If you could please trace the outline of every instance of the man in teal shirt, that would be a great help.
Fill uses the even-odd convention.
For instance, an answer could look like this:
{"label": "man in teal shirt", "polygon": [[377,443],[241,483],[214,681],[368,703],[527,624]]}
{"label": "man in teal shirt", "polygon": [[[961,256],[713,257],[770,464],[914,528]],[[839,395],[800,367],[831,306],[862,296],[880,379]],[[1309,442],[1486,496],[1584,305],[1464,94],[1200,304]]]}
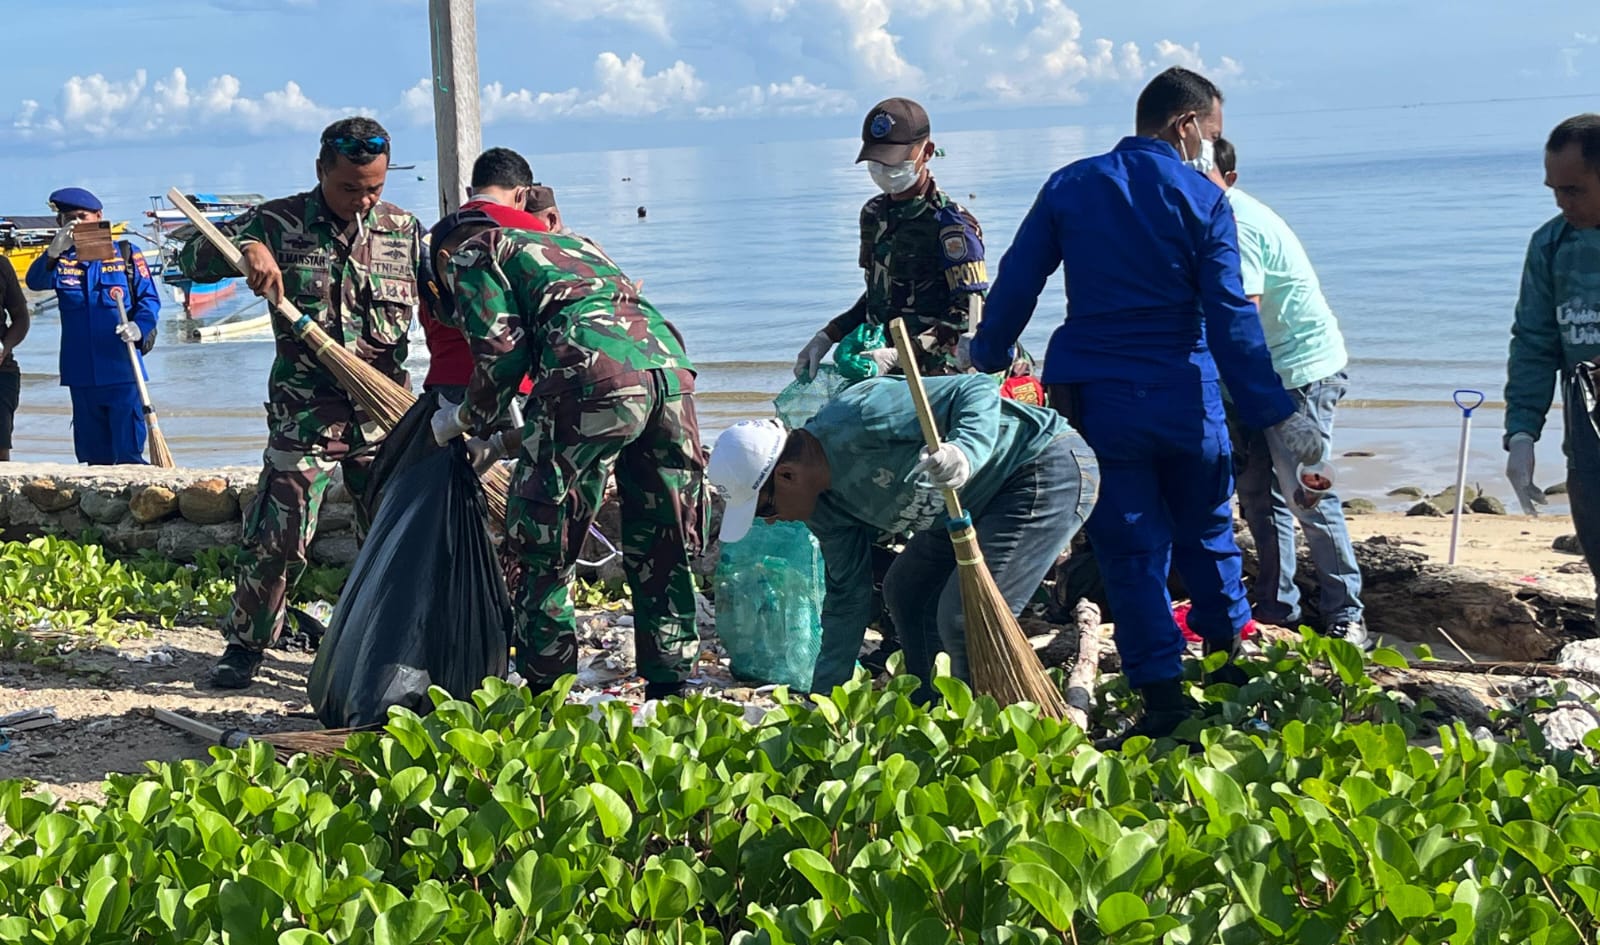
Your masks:
{"label": "man in teal shirt", "polygon": [[800,429],[790,432],[776,421],[744,421],[723,432],[715,444],[706,476],[727,498],[720,536],[725,543],[742,540],[755,519],[805,522],[818,539],[826,570],[822,644],[811,689],[825,693],[850,678],[872,610],[871,544],[882,534],[915,533],[884,579],[883,597],[905,649],[907,670],[924,681],[918,697],[932,699],[929,677],[936,652],[948,652],[954,676],[968,679],[960,590],[940,487],[957,489],[995,581],[1015,613],[1019,614],[1092,509],[1098,489],[1098,468],[1092,451],[1061,417],[1050,411],[1001,398],[997,381],[981,374],[926,379],[928,398],[945,441],[937,452],[927,452],[907,384],[900,378],[872,378],[846,389]]}
{"label": "man in teal shirt", "polygon": [[[1236,218],[1244,294],[1257,306],[1274,368],[1299,413],[1316,423],[1330,453],[1336,406],[1348,390],[1347,355],[1342,335],[1304,248],[1288,224],[1271,209],[1238,187],[1237,156],[1232,143],[1220,138],[1215,142],[1215,163],[1209,175],[1225,191]],[[1242,513],[1258,549],[1259,571],[1252,592],[1255,618],[1268,623],[1296,628],[1302,619],[1296,572],[1295,520],[1301,523],[1319,580],[1319,611],[1324,632],[1370,650],[1361,600],[1362,580],[1338,497],[1331,492],[1309,507],[1296,502],[1298,461],[1281,448],[1274,450],[1265,433],[1240,423],[1229,405],[1234,432],[1237,493]]]}
{"label": "man in teal shirt", "polygon": [[1504,447],[1508,452],[1507,474],[1525,514],[1533,515],[1546,499],[1534,482],[1534,444],[1541,435],[1553,398],[1557,376],[1561,377],[1568,493],[1575,529],[1591,571],[1600,579],[1600,439],[1577,389],[1575,368],[1579,363],[1600,357],[1600,114],[1584,114],[1562,121],[1550,134],[1545,151],[1545,184],[1553,191],[1560,214],[1536,230],[1529,244],[1512,330],[1504,396],[1506,402]]}

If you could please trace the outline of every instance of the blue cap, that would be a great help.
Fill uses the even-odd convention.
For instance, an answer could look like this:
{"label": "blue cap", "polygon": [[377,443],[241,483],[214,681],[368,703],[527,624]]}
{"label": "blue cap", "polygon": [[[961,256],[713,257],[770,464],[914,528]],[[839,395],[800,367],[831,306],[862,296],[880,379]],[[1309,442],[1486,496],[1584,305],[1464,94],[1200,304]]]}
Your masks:
{"label": "blue cap", "polygon": [[79,209],[97,212],[103,210],[103,203],[89,191],[83,188],[75,187],[68,187],[56,190],[49,196],[49,204],[58,211],[63,211],[69,209]]}

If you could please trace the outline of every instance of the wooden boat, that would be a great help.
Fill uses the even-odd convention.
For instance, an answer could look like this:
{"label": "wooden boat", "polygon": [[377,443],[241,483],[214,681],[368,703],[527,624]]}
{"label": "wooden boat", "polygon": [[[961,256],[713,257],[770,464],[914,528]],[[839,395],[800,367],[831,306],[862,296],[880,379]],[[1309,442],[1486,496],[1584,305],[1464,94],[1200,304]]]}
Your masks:
{"label": "wooden boat", "polygon": [[[175,301],[183,307],[186,318],[193,318],[236,292],[241,280],[230,277],[215,283],[195,283],[182,273],[176,262],[177,252],[194,232],[181,211],[169,205],[163,196],[151,196],[151,209],[144,212],[150,220],[149,229],[159,255],[158,273]],[[194,193],[185,196],[213,223],[228,222],[267,199],[259,194]]]}

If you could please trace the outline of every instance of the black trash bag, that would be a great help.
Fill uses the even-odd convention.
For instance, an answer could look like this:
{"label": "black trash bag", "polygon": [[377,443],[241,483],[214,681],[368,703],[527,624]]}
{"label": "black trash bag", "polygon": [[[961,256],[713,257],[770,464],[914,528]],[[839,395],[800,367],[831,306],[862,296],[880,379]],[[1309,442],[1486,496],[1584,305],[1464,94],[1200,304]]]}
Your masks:
{"label": "black trash bag", "polygon": [[366,498],[377,511],[316,656],[308,681],[308,697],[322,723],[331,728],[358,727],[385,721],[390,706],[402,706],[422,714],[432,709],[426,694],[430,685],[440,686],[457,698],[466,698],[488,677],[506,675],[512,609],[486,525],[487,513],[483,493],[459,440],[441,448],[434,442],[429,422],[436,402],[424,395],[389,435],[373,464]]}

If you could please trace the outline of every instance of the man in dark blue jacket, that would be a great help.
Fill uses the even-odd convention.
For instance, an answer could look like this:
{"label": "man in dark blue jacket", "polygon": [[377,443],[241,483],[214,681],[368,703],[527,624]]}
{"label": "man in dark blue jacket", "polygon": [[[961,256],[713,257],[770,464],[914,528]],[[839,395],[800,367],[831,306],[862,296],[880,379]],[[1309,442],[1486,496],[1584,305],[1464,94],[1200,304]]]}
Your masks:
{"label": "man in dark blue jacket", "polygon": [[[79,462],[93,465],[144,464],[146,425],[127,346],[154,336],[160,305],[158,290],[140,250],[117,240],[115,257],[107,261],[78,259],[72,237],[74,226],[101,221],[103,204],[88,190],[74,187],[57,190],[49,198],[61,228],[47,250],[27,271],[26,285],[37,292],[52,288],[58,296],[61,325],[60,377],[71,393],[75,453]],[[130,321],[123,325],[116,300],[119,293]]]}
{"label": "man in dark blue jacket", "polygon": [[[1108,153],[1072,163],[1048,179],[1004,256],[987,302],[986,316],[970,343],[970,363],[985,373],[1010,367],[1013,345],[1033,314],[1039,293],[1057,266],[1065,266],[1069,316],[1052,337],[1042,375],[1053,405],[1079,430],[1099,459],[1103,479],[1098,504],[1086,525],[1116,624],[1115,637],[1128,683],[1144,695],[1145,716],[1132,731],[1154,737],[1169,734],[1195,711],[1181,684],[1183,640],[1173,618],[1166,584],[1169,568],[1175,564],[1192,598],[1189,626],[1204,638],[1206,652],[1237,654],[1238,635],[1250,618],[1230,516],[1231,456],[1219,381],[1225,381],[1246,422],[1281,440],[1288,454],[1307,464],[1321,459],[1325,446],[1314,424],[1296,412],[1274,371],[1256,310],[1243,293],[1234,217],[1223,191],[1203,175],[1214,142],[1222,133],[1222,95],[1212,83],[1190,70],[1172,68],[1153,79],[1138,99],[1136,132]],[[1240,680],[1231,665],[1223,679]]]}

